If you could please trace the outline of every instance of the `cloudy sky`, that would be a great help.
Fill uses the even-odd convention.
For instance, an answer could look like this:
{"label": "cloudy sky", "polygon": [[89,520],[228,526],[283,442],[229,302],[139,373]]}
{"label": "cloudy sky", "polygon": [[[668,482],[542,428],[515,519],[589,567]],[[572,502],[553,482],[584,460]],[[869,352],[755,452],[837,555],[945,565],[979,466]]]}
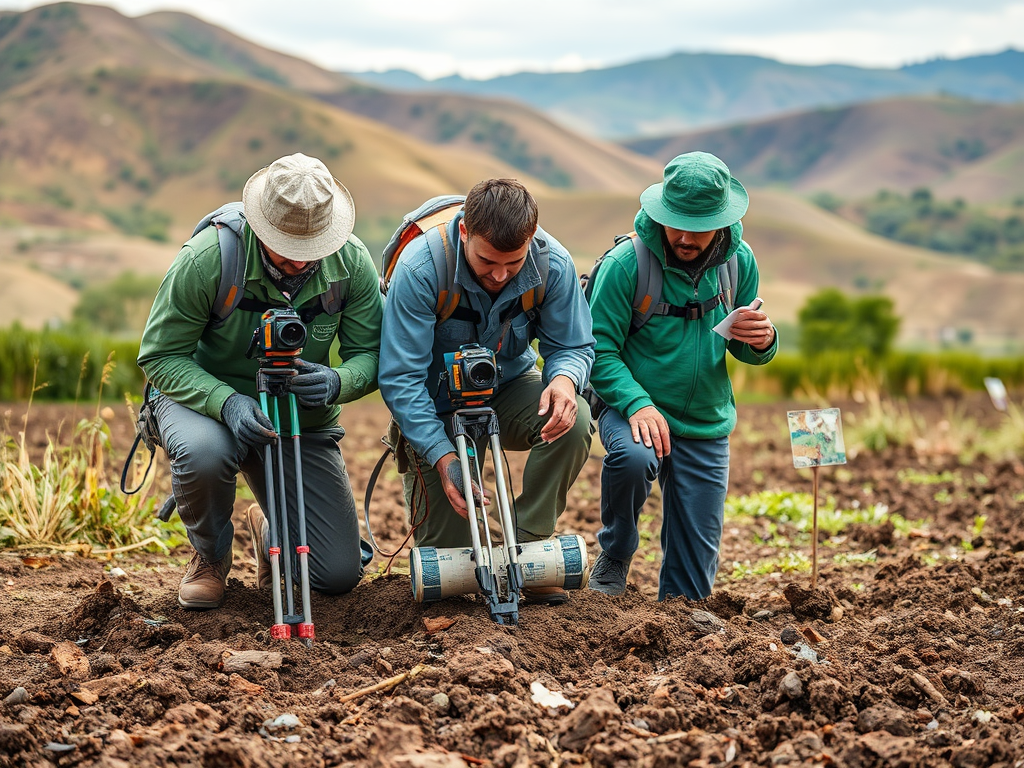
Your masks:
{"label": "cloudy sky", "polygon": [[[536,71],[575,70],[661,56],[677,51],[757,54],[796,64],[846,63],[860,66],[893,67],[938,57],[952,58],[1024,47],[1024,0],[686,0],[412,0],[113,0],[103,3],[131,16],[167,9],[187,11],[262,44],[307,58],[332,69],[355,71],[406,68],[429,78],[457,72],[465,76],[482,78],[527,69]],[[0,0],[0,9],[22,10],[42,4],[38,1]]]}

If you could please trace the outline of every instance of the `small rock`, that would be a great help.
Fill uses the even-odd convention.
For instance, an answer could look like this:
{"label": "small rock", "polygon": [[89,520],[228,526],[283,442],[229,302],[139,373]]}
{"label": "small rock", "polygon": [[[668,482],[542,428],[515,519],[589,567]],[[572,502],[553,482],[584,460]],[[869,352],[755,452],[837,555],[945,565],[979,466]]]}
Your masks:
{"label": "small rock", "polygon": [[442,692],[440,692],[433,695],[431,701],[432,705],[438,710],[442,712],[447,712],[450,707],[450,699],[448,695]]}
{"label": "small rock", "polygon": [[803,694],[803,685],[801,680],[797,673],[790,671],[782,680],[779,685],[779,690],[782,695],[791,700],[799,699]]}
{"label": "small rock", "polygon": [[29,697],[27,690],[23,687],[17,687],[4,699],[4,703],[10,705],[22,704],[28,701]]}
{"label": "small rock", "polygon": [[800,640],[800,634],[793,626],[786,626],[782,631],[780,637],[781,640],[784,645],[793,645]]}
{"label": "small rock", "polygon": [[125,579],[129,576],[122,568],[114,566],[108,572],[110,577],[121,579]]}
{"label": "small rock", "polygon": [[285,713],[272,720],[270,719],[266,720],[263,725],[268,731],[273,731],[297,728],[303,726],[298,717],[289,713]]}
{"label": "small rock", "polygon": [[931,721],[927,723],[926,728],[929,730],[936,730],[939,724],[936,719],[932,719]]}
{"label": "small rock", "polygon": [[50,741],[44,746],[44,750],[59,753],[63,753],[72,751],[76,749],[76,745],[72,745],[54,742]]}
{"label": "small rock", "polygon": [[284,738],[285,743],[297,743],[301,742],[301,737],[298,735],[291,735]]}
{"label": "small rock", "polygon": [[752,617],[755,620],[765,620],[769,619],[773,615],[772,611],[768,610],[762,610],[755,613]]}
{"label": "small rock", "polygon": [[692,627],[705,634],[715,632],[724,627],[724,623],[716,616],[709,612],[700,610],[696,610],[690,615],[689,620]]}
{"label": "small rock", "polygon": [[972,720],[985,724],[990,722],[993,718],[993,713],[989,711],[981,710],[976,710],[972,717]]}
{"label": "small rock", "polygon": [[640,718],[635,718],[632,723],[636,728],[641,729],[646,731],[650,731],[650,727],[649,723],[645,720]]}

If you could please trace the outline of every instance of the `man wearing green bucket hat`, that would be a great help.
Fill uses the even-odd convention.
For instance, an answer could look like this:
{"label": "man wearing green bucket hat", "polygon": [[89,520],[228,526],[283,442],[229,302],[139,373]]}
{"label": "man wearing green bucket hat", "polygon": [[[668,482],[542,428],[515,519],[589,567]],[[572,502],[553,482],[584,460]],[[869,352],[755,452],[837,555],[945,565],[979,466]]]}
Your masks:
{"label": "man wearing green bucket hat", "polygon": [[[720,159],[708,153],[692,152],[675,157],[664,170],[664,182],[650,186],[640,195],[641,207],[635,218],[636,237],[622,240],[604,259],[594,274],[590,299],[597,355],[590,382],[606,406],[599,419],[600,437],[607,451],[602,468],[600,551],[590,578],[589,588],[613,595],[624,593],[630,561],[640,542],[636,523],[656,478],[661,485],[663,513],[661,540],[663,558],[659,581],[659,600],[675,596],[700,599],[710,595],[717,569],[729,468],[729,436],[736,423],[735,402],[725,360],[726,350],[742,362],[760,366],[774,358],[778,343],[775,328],[760,307],[758,266],[749,245],[743,241],[741,219],[749,205],[746,191]],[[664,275],[660,296],[648,296],[639,310],[634,309],[640,259]],[[734,285],[723,285],[721,265],[735,259]],[[728,317],[730,305],[740,309],[731,326],[716,332],[715,326]]]}

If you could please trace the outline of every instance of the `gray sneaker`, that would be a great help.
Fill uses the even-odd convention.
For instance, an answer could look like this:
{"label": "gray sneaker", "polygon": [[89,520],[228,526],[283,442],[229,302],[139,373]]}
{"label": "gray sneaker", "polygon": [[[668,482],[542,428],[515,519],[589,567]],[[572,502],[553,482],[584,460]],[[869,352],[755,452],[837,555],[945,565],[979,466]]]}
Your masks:
{"label": "gray sneaker", "polygon": [[626,588],[626,581],[631,559],[624,560],[618,560],[609,556],[602,550],[599,554],[591,572],[588,584],[589,589],[613,596],[618,596],[623,594]]}

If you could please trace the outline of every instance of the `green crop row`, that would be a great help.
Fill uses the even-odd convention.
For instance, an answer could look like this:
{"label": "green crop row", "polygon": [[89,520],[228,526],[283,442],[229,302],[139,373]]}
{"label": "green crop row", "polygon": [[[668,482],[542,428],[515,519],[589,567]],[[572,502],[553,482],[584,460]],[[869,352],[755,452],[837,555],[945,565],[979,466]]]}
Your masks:
{"label": "green crop row", "polygon": [[104,376],[104,367],[110,362],[102,392],[107,398],[119,400],[127,393],[142,393],[143,375],[135,363],[139,346],[138,340],[117,340],[89,334],[60,331],[29,331],[16,326],[0,331],[0,401],[27,400],[36,386],[35,400],[62,400],[91,399],[99,394]]}
{"label": "green crop row", "polygon": [[[862,354],[830,352],[807,358],[795,353],[780,353],[768,366],[749,366],[728,361],[737,393],[745,397],[848,397],[863,394],[885,394],[901,397],[924,395],[939,396],[984,389],[984,377],[998,377],[1009,390],[1024,388],[1024,357],[1002,358],[988,357],[961,351],[930,352],[892,352],[879,359],[868,359]],[[97,394],[104,364],[110,358],[114,363],[105,392],[110,399],[120,399],[125,392],[140,393],[144,378],[135,363],[139,345],[137,340],[126,340],[64,330],[29,331],[16,326],[0,331],[0,401],[25,400],[30,394],[34,380],[38,389],[36,399],[71,400],[79,396],[90,397]]]}
{"label": "green crop row", "polygon": [[735,389],[742,395],[771,395],[788,398],[821,396],[839,398],[868,394],[885,394],[902,397],[952,395],[974,390],[983,390],[985,377],[1000,378],[1008,389],[1024,388],[1024,357],[1001,358],[984,356],[961,351],[931,352],[891,352],[881,358],[871,359],[862,354],[834,352],[820,354],[812,358],[790,353],[780,353],[766,366],[753,367],[729,361]]}

